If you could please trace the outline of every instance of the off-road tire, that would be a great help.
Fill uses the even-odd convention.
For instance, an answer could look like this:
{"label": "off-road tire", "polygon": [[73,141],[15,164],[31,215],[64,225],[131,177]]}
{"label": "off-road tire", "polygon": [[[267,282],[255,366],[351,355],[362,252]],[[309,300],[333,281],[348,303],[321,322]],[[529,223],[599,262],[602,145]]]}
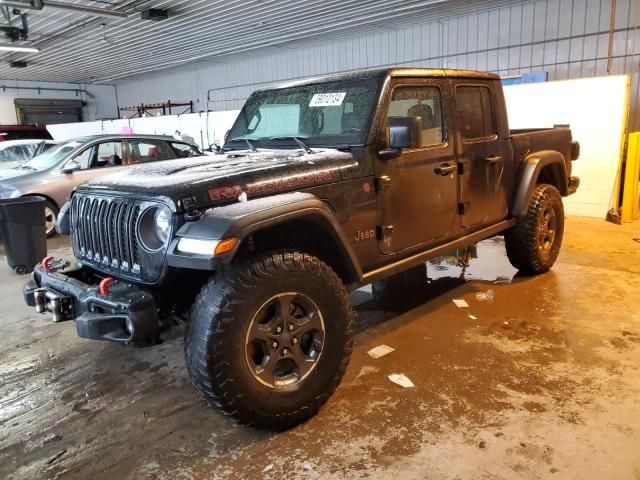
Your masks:
{"label": "off-road tire", "polygon": [[414,297],[417,291],[427,286],[427,275],[426,264],[422,264],[379,281],[373,282],[371,286],[373,298],[376,303],[382,306],[394,308],[403,306]]}
{"label": "off-road tire", "polygon": [[[561,246],[564,229],[564,211],[561,196],[557,188],[549,184],[539,184],[534,191],[525,216],[519,219],[516,225],[505,233],[505,240],[507,256],[511,264],[520,271],[527,274],[538,274],[546,272],[552,267],[558,256]],[[551,242],[544,242],[545,223],[549,220],[544,218],[546,213],[552,211],[555,218],[555,233]],[[548,243],[548,248],[543,247]]]}
{"label": "off-road tire", "polygon": [[[187,370],[194,387],[206,401],[240,424],[271,430],[283,430],[296,425],[315,415],[339,385],[348,364],[352,352],[354,314],[348,293],[341,280],[329,266],[314,256],[292,251],[277,251],[227,267],[216,273],[203,287],[194,302],[185,332],[185,353]],[[297,384],[286,390],[275,390],[260,383],[251,371],[245,353],[247,333],[255,315],[268,299],[282,292],[298,292],[312,299],[324,318],[325,330],[323,349],[314,369]]]}

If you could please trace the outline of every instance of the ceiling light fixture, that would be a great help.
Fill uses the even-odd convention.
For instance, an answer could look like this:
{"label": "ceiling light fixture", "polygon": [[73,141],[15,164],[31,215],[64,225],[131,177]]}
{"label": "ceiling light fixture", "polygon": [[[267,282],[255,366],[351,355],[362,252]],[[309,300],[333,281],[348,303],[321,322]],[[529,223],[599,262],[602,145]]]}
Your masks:
{"label": "ceiling light fixture", "polygon": [[0,43],[0,51],[20,52],[25,53],[37,53],[41,50],[40,49],[33,47],[13,45],[1,45]]}

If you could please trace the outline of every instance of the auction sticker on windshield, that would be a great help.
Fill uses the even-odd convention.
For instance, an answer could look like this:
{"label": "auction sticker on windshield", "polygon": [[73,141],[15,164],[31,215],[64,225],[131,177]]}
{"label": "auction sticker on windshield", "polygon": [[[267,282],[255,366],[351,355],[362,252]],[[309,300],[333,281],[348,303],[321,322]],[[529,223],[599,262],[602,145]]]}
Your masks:
{"label": "auction sticker on windshield", "polygon": [[310,102],[309,107],[339,106],[342,105],[347,92],[338,92],[336,93],[322,93],[314,94]]}

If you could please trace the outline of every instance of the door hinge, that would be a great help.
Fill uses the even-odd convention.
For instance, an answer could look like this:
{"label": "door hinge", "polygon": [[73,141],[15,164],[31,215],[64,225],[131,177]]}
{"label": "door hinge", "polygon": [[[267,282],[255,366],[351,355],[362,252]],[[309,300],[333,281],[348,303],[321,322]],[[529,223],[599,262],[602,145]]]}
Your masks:
{"label": "door hinge", "polygon": [[464,164],[463,162],[459,162],[457,165],[458,169],[458,174],[461,175],[464,173]]}
{"label": "door hinge", "polygon": [[466,213],[467,209],[466,204],[464,203],[458,203],[458,213],[459,215],[463,215]]}
{"label": "door hinge", "polygon": [[391,236],[393,232],[393,225],[378,225],[376,229],[376,233],[378,240],[384,241],[388,240]]}

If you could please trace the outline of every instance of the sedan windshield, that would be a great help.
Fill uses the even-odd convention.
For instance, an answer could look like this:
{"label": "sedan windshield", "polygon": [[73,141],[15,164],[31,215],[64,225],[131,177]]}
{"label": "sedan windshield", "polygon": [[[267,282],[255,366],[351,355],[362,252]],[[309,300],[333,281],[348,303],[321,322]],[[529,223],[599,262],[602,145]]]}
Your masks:
{"label": "sedan windshield", "polygon": [[256,92],[247,100],[228,136],[224,148],[270,147],[279,146],[289,148],[300,148],[300,143],[294,139],[302,140],[306,146],[338,146],[361,145],[365,143],[379,92],[379,80],[374,78],[354,80],[327,82],[280,89]]}
{"label": "sedan windshield", "polygon": [[33,170],[45,170],[54,166],[63,160],[67,158],[68,154],[83,144],[75,141],[70,142],[62,143],[51,148],[45,152],[35,157],[31,160],[23,164],[18,168]]}

